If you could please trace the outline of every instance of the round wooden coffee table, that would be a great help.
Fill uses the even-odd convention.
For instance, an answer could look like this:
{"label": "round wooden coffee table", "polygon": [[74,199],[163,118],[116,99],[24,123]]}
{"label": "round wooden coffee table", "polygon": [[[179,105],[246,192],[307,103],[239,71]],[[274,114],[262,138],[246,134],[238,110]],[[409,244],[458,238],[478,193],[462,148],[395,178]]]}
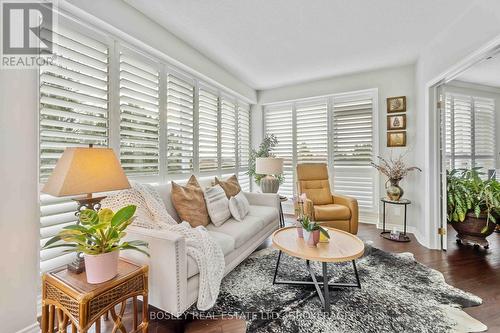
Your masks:
{"label": "round wooden coffee table", "polygon": [[[303,239],[298,237],[296,227],[292,226],[279,229],[273,233],[272,237],[273,247],[277,248],[279,252],[272,284],[303,285],[314,285],[326,313],[330,314],[330,294],[329,287],[352,287],[361,288],[360,281],[355,262],[355,260],[363,255],[364,251],[364,243],[357,237],[347,232],[332,228],[327,228],[331,240],[327,243],[319,243],[316,247],[310,248]],[[306,260],[306,266],[311,276],[312,281],[304,281],[278,280],[277,278],[282,252],[294,257]],[[348,283],[328,283],[327,263],[337,263],[351,261],[353,265],[356,280],[356,284]],[[310,265],[310,261],[317,261],[322,263],[323,281],[318,281]],[[323,292],[320,291],[323,286]]]}

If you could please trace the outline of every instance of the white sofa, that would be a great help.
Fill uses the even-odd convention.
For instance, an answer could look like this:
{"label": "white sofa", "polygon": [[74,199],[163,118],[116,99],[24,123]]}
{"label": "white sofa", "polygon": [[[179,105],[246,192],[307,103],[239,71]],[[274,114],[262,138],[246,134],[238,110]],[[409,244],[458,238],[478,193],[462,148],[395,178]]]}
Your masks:
{"label": "white sofa", "polygon": [[[149,265],[149,304],[178,317],[196,301],[198,295],[199,275],[198,268],[194,260],[187,256],[184,237],[174,232],[158,230],[152,230],[131,226],[127,230],[127,239],[143,240],[149,243],[149,258],[135,251],[122,251],[120,255],[135,262]],[[209,223],[208,228],[209,232],[220,245],[225,257],[225,275],[231,271],[248,256],[279,227],[279,208],[280,202],[278,194],[248,193],[244,192],[251,206],[250,212],[243,221],[239,222],[231,218],[219,227]],[[155,186],[164,201],[167,210],[174,219],[180,221],[171,201],[171,183]],[[211,185],[211,180],[201,180],[199,184],[203,187]]]}

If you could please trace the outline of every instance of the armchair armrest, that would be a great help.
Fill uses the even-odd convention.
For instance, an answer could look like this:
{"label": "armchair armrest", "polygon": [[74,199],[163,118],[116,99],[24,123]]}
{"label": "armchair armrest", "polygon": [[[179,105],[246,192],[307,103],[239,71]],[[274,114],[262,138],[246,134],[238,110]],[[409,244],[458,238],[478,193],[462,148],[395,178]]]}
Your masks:
{"label": "armchair armrest", "polygon": [[185,239],[180,234],[165,230],[155,230],[132,226],[128,226],[126,240],[141,240],[146,242],[150,245],[148,250],[150,257],[136,251],[122,251],[121,256],[128,258],[134,262],[149,265],[149,303],[158,308],[177,316],[183,313],[190,304],[187,304],[187,259]]}
{"label": "armchair armrest", "polygon": [[333,194],[332,196],[333,200],[334,203],[346,206],[350,209],[351,213],[350,226],[350,232],[353,234],[357,234],[358,228],[358,223],[359,213],[358,202],[355,198],[347,196],[337,194]]}

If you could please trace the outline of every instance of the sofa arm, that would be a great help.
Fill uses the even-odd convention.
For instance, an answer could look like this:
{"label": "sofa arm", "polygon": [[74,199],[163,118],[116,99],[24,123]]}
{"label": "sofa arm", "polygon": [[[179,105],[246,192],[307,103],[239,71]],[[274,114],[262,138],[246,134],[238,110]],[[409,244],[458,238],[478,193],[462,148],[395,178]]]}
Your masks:
{"label": "sofa arm", "polygon": [[176,316],[182,314],[190,304],[187,304],[187,259],[185,239],[180,234],[165,230],[157,230],[141,228],[142,227],[128,226],[126,240],[141,240],[146,242],[150,245],[148,250],[150,257],[136,251],[121,251],[121,256],[129,259],[137,263],[149,265],[149,304]]}
{"label": "sofa arm", "polygon": [[263,193],[247,192],[243,192],[248,201],[249,201],[250,205],[263,206],[268,206],[277,208],[279,212],[280,208],[281,202],[278,194],[270,193]]}
{"label": "sofa arm", "polygon": [[359,215],[358,202],[355,198],[347,196],[337,194],[333,194],[335,195],[332,195],[334,204],[337,204],[346,206],[350,209],[351,213],[350,226],[350,233],[355,234],[357,234],[358,228],[358,221]]}

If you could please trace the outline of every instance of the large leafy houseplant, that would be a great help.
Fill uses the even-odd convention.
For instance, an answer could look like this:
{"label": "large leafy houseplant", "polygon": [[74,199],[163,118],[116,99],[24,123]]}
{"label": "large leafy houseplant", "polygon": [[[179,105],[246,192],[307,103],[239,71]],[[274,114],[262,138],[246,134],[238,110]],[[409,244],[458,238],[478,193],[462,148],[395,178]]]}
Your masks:
{"label": "large leafy houseplant", "polygon": [[79,224],[66,226],[54,237],[49,240],[44,246],[45,249],[60,247],[69,247],[65,252],[71,252],[75,251],[84,255],[87,283],[101,283],[112,279],[118,272],[119,254],[120,250],[135,250],[149,256],[147,252],[140,248],[149,246],[146,242],[140,241],[121,241],[126,235],[125,229],[133,222],[136,209],[135,205],[129,205],[119,210],[115,213],[110,209],[102,209],[98,212],[88,209],[81,211],[79,215]]}
{"label": "large leafy houseplant", "polygon": [[125,229],[133,222],[136,209],[135,205],[129,205],[119,210],[115,213],[110,209],[106,208],[102,209],[98,212],[88,209],[81,211],[79,218],[79,224],[66,226],[55,236],[46,242],[43,248],[46,249],[60,247],[69,247],[65,252],[81,252],[88,255],[97,255],[112,252],[118,250],[135,250],[150,256],[147,252],[139,247],[147,247],[148,243],[141,241],[132,241],[120,242],[126,235]]}
{"label": "large leafy houseplant", "polygon": [[[274,134],[266,135],[262,142],[257,150],[253,149],[250,150],[249,161],[249,169],[247,174],[254,179],[256,184],[260,186],[260,180],[267,175],[256,174],[256,158],[261,157],[275,157],[275,155],[271,152],[278,143],[278,140]],[[280,185],[283,183],[284,179],[283,175],[274,175],[278,180]]]}
{"label": "large leafy houseplant", "polygon": [[471,169],[454,169],[447,172],[447,218],[449,222],[464,222],[467,218],[468,214],[473,213],[476,218],[484,217],[485,225],[480,232],[487,232],[490,222],[499,223],[498,217],[500,212],[500,183],[493,178],[484,180],[481,176],[480,168],[473,168]]}

